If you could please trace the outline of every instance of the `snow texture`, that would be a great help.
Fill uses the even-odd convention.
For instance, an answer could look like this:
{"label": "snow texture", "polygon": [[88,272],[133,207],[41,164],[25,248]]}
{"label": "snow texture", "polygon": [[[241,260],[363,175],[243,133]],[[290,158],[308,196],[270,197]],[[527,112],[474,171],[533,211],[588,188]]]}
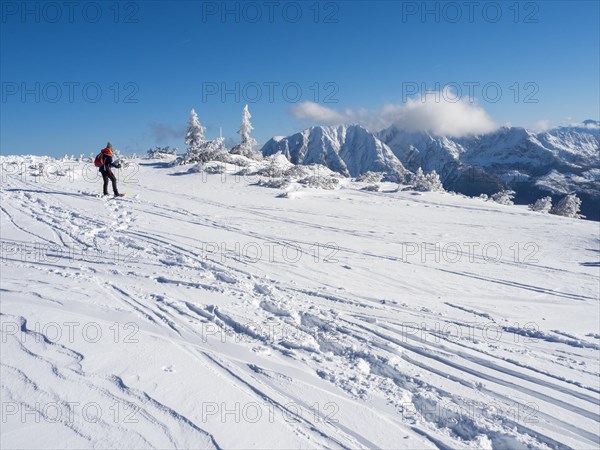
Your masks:
{"label": "snow texture", "polygon": [[[100,197],[101,181],[90,161],[39,157],[1,157],[1,352],[1,448],[225,448],[540,449],[599,448],[600,317],[598,273],[600,253],[597,224],[445,192],[416,192],[385,180],[351,181],[321,166],[295,168],[288,160],[318,163],[331,162],[351,174],[397,168],[385,147],[358,128],[321,130],[278,141],[283,152],[260,162],[229,154],[232,162],[207,162],[204,167],[220,164],[217,174],[173,164],[167,159],[133,159],[116,174],[127,197],[118,200]],[[344,149],[348,141],[361,142],[381,158],[381,166],[349,158]],[[257,186],[257,179],[286,179],[291,185],[282,192]],[[310,187],[314,177],[339,180],[335,190]],[[329,151],[312,150],[315,137],[327,139]],[[381,189],[362,189],[375,182]]]}

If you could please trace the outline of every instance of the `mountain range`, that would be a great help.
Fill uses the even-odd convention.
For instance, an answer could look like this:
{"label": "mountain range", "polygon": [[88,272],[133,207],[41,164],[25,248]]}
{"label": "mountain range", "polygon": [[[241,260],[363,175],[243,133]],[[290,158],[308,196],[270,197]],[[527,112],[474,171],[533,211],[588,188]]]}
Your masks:
{"label": "mountain range", "polygon": [[262,149],[262,153],[266,156],[280,152],[291,162],[295,164],[321,164],[345,176],[356,177],[368,171],[379,172],[384,172],[390,177],[398,181],[404,181],[409,173],[402,163],[392,150],[374,134],[361,126],[357,125],[346,126],[342,125],[328,127],[316,126],[287,137],[275,137],[268,141]]}
{"label": "mountain range", "polygon": [[446,189],[469,195],[492,194],[503,189],[515,190],[515,202],[519,204],[530,203],[543,196],[550,195],[555,201],[573,191],[582,199],[582,213],[590,220],[600,220],[600,121],[586,120],[582,124],[555,128],[542,132],[536,132],[520,127],[502,127],[490,133],[459,138],[435,135],[428,132],[407,132],[396,124],[374,133],[359,125],[315,126],[286,137],[274,137],[263,146],[262,153],[266,156],[280,152],[294,164],[322,164],[345,176],[356,177],[368,171],[384,172],[389,180],[405,183],[420,166],[426,173],[434,170],[439,174]]}

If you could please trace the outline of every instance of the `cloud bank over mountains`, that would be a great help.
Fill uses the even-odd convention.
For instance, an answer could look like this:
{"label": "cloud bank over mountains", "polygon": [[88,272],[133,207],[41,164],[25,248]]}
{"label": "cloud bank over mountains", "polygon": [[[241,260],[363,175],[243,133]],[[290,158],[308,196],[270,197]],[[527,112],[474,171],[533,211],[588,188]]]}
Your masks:
{"label": "cloud bank over mountains", "polygon": [[405,104],[386,104],[378,110],[372,111],[363,108],[355,110],[349,109],[341,111],[312,102],[303,102],[290,107],[290,113],[297,118],[318,125],[332,125],[356,123],[364,126],[372,130],[379,130],[393,125],[405,131],[412,132],[424,131],[437,135],[443,135],[453,137],[460,137],[491,132],[497,129],[499,125],[492,119],[484,109],[475,102],[466,99],[457,98],[448,92],[430,93],[406,100]]}

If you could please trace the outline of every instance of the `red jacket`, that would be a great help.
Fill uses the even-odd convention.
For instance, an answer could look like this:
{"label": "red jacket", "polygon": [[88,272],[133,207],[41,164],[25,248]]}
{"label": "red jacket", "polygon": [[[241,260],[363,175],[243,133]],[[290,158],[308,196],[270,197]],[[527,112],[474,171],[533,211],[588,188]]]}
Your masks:
{"label": "red jacket", "polygon": [[104,172],[109,173],[111,172],[111,167],[119,168],[120,166],[121,165],[114,164],[113,161],[113,154],[112,150],[108,148],[105,148],[100,151],[103,155],[103,163],[99,168],[100,172]]}

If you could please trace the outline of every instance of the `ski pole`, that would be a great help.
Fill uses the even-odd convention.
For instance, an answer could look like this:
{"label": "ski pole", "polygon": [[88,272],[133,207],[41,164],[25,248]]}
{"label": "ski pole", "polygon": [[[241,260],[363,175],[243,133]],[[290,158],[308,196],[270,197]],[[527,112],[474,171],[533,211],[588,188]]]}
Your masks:
{"label": "ski pole", "polygon": [[[127,191],[128,189],[128,185],[125,178],[124,174],[122,176],[123,182],[125,185]],[[119,173],[121,177],[121,173],[119,169]]]}

